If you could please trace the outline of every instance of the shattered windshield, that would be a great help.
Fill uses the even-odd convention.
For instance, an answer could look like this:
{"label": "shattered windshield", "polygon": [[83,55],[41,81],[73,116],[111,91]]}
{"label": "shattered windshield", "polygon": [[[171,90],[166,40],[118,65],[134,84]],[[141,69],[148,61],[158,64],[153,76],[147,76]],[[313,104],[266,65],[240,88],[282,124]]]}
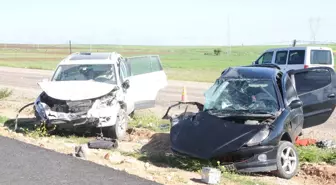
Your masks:
{"label": "shattered windshield", "polygon": [[61,65],[58,67],[52,80],[55,81],[86,81],[90,80],[111,84],[117,84],[116,78],[115,69],[113,64],[75,64],[71,65]]}
{"label": "shattered windshield", "polygon": [[279,107],[275,90],[272,80],[264,79],[218,79],[214,85],[208,89],[205,93],[205,99],[204,110],[209,111],[215,113],[222,113],[235,111],[235,113],[246,113],[246,112],[254,114],[274,114],[279,108]]}

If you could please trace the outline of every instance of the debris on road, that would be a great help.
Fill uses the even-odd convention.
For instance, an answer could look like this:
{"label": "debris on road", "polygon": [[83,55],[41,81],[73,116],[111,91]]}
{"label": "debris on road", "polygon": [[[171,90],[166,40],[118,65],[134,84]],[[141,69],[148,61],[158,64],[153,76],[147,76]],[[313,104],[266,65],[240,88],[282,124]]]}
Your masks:
{"label": "debris on road", "polygon": [[14,131],[17,131],[18,123],[18,118],[20,113],[26,108],[30,106],[34,105],[34,102],[33,102],[26,104],[26,105],[19,109],[19,110],[16,116],[15,122]]}
{"label": "debris on road", "polygon": [[204,167],[203,166],[201,175],[202,177],[202,182],[209,184],[219,184],[220,182],[221,174],[220,170],[213,168],[208,167]]}
{"label": "debris on road", "polygon": [[82,144],[84,145],[76,146],[75,149],[75,156],[78,157],[86,159],[87,155],[88,155],[89,151],[87,144]]}
{"label": "debris on road", "polygon": [[328,149],[332,148],[336,148],[336,142],[332,140],[322,140],[316,143],[317,148],[318,147],[323,148],[328,148]]}
{"label": "debris on road", "polygon": [[305,146],[312,145],[316,144],[317,141],[315,139],[311,139],[307,138],[309,139],[296,139],[295,144],[298,146]]}
{"label": "debris on road", "polygon": [[98,139],[88,142],[88,148],[93,149],[114,149],[118,148],[118,141],[116,139],[104,138],[96,138]]}

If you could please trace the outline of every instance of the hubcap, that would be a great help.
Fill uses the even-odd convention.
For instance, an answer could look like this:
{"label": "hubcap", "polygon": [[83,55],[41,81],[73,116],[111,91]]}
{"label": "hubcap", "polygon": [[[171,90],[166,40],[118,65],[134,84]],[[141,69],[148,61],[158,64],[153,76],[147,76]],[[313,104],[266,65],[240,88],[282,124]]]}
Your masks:
{"label": "hubcap", "polygon": [[290,147],[287,147],[282,151],[281,156],[281,164],[284,171],[288,174],[292,174],[295,170],[297,163],[296,154],[294,150]]}

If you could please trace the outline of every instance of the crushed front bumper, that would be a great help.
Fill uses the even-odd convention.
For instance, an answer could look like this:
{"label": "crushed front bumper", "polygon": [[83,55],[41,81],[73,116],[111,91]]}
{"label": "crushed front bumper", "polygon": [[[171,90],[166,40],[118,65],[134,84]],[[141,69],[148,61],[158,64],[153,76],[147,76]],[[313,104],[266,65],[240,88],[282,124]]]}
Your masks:
{"label": "crushed front bumper", "polygon": [[98,127],[105,127],[114,125],[117,117],[117,113],[119,108],[118,106],[111,106],[106,108],[98,109],[92,109],[92,108],[87,111],[83,112],[69,113],[52,111],[46,104],[39,102],[35,102],[34,107],[35,112],[35,116],[40,119],[40,121],[47,123],[49,125],[57,125],[70,124],[74,126],[87,125]]}
{"label": "crushed front bumper", "polygon": [[[246,173],[257,172],[268,172],[277,170],[276,160],[278,148],[277,146],[254,146],[250,147],[244,147],[239,150],[222,155],[214,158],[215,159],[221,161],[221,166],[228,170]],[[175,150],[172,147],[171,149],[174,153],[181,156],[188,156]]]}
{"label": "crushed front bumper", "polygon": [[255,146],[251,147],[246,147],[239,150],[231,153],[225,156],[224,157],[224,161],[226,160],[225,159],[229,161],[233,159],[234,160],[230,162],[224,162],[223,165],[227,170],[231,170],[241,172],[268,172],[277,170],[277,160],[276,160],[278,148],[277,146]]}

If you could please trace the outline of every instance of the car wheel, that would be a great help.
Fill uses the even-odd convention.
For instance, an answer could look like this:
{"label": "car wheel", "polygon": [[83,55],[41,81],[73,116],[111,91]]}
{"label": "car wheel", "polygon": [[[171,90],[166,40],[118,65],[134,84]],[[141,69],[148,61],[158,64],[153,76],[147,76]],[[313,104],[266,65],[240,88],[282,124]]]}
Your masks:
{"label": "car wheel", "polygon": [[291,142],[285,141],[280,141],[277,154],[277,174],[280,178],[289,179],[296,175],[299,165],[299,160],[297,151],[295,147]]}
{"label": "car wheel", "polygon": [[108,130],[107,133],[110,138],[119,140],[123,140],[126,135],[126,133],[128,125],[128,120],[126,111],[124,109],[120,109],[119,114],[118,112],[117,119],[115,125],[111,126]]}

